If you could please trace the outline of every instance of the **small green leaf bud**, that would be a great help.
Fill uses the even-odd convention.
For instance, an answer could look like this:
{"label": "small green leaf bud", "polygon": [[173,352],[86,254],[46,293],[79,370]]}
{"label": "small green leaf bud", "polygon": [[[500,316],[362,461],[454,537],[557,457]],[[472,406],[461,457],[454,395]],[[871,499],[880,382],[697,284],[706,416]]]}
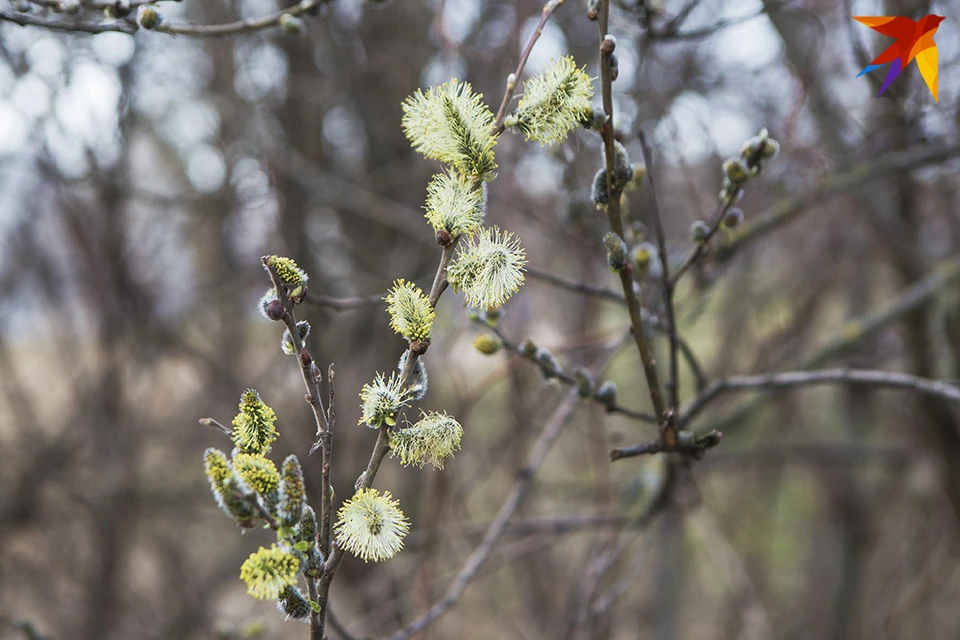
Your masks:
{"label": "small green leaf bud", "polygon": [[159,26],[163,20],[162,14],[152,5],[141,5],[138,9],[138,14],[137,18],[141,27],[148,30],[152,30]]}
{"label": "small green leaf bud", "polygon": [[466,315],[468,320],[472,322],[473,321],[479,321],[481,314],[480,310],[472,307],[467,309]]}
{"label": "small green leaf bud", "polygon": [[520,350],[524,356],[533,359],[537,356],[538,349],[537,345],[531,340],[527,338],[520,346]]}
{"label": "small green leaf bud", "polygon": [[303,20],[298,17],[288,13],[283,13],[279,19],[279,25],[286,34],[296,36],[302,35],[306,28]]}
{"label": "small green leaf bud", "polygon": [[474,348],[479,352],[485,355],[492,355],[497,353],[500,349],[502,345],[502,341],[497,337],[486,334],[478,334],[473,341]]}
{"label": "small green leaf bud", "polygon": [[590,371],[585,368],[581,367],[574,372],[574,377],[576,384],[578,396],[582,398],[589,398],[593,397],[595,390],[595,381]]}
{"label": "small green leaf bud", "polygon": [[610,380],[608,380],[603,382],[597,390],[596,395],[597,400],[603,403],[609,407],[615,404],[617,399],[617,391],[618,391],[616,383]]}
{"label": "small green leaf bud", "polygon": [[627,249],[625,244],[621,237],[613,232],[607,232],[604,237],[604,243],[607,249],[607,260],[610,271],[614,273],[622,273],[627,265]]}
{"label": "small green leaf bud", "polygon": [[596,203],[598,207],[605,207],[609,202],[609,196],[607,186],[607,172],[605,168],[601,168],[594,176],[592,191],[592,200]]}
{"label": "small green leaf bud", "polygon": [[500,318],[502,314],[502,308],[492,308],[487,310],[484,314],[484,319],[487,325],[494,328],[498,326]]}
{"label": "small green leaf bud", "polygon": [[743,211],[739,208],[733,207],[728,210],[723,216],[722,223],[725,228],[731,229],[736,227],[742,222],[744,215]]}
{"label": "small green leaf bud", "polygon": [[692,223],[691,228],[691,236],[694,242],[699,245],[704,243],[710,235],[710,228],[708,224],[700,219]]}
{"label": "small green leaf bud", "polygon": [[725,176],[732,184],[739,184],[745,182],[749,176],[745,163],[739,158],[731,157],[724,161],[722,165],[722,169]]}
{"label": "small green leaf bud", "polygon": [[81,6],[79,0],[61,0],[57,6],[57,11],[71,15],[75,15],[80,12]]}

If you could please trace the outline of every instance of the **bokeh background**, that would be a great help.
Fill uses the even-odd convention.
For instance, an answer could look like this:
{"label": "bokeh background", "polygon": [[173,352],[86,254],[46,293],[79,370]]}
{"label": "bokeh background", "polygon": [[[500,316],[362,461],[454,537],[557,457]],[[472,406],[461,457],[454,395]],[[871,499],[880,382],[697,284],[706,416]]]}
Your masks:
{"label": "bokeh background", "polygon": [[[213,504],[202,470],[202,451],[229,443],[199,417],[230,421],[242,390],[255,386],[280,415],[276,459],[293,451],[304,459],[309,493],[318,494],[319,472],[306,456],[314,434],[296,363],[278,350],[279,330],[257,314],[256,301],[269,284],[258,260],[265,253],[292,255],[311,276],[311,294],[338,298],[382,294],[396,277],[429,284],[439,253],[421,209],[427,181],[439,166],[413,153],[400,128],[401,100],[412,92],[454,77],[469,80],[494,109],[542,8],[530,0],[443,0],[376,3],[332,0],[297,38],[273,29],[221,38],[56,32],[0,21],[0,638],[147,639],[230,637],[301,638],[308,631],[245,595],[238,565],[272,534],[240,531]],[[728,375],[825,366],[869,367],[955,381],[960,377],[960,110],[960,2],[621,0],[610,11],[621,71],[614,85],[617,133],[639,165],[638,129],[650,136],[669,248],[680,258],[691,249],[689,225],[716,212],[721,162],[764,126],[781,144],[781,156],[749,184],[742,205],[748,223],[787,215],[732,251],[711,253],[677,292],[680,328],[712,381]],[[505,536],[455,609],[427,631],[431,638],[960,638],[960,429],[956,410],[936,400],[869,388],[819,387],[762,396],[727,396],[706,408],[692,427],[720,426],[726,436],[653,513],[649,504],[666,479],[664,456],[608,462],[609,448],[655,437],[652,426],[579,404]],[[532,443],[565,391],[511,354],[484,357],[470,346],[480,327],[450,291],[443,297],[426,362],[432,383],[424,407],[450,411],[465,425],[463,451],[441,472],[403,468],[388,459],[376,483],[398,496],[414,528],[402,555],[382,565],[347,558],[332,587],[332,613],[355,637],[384,637],[439,599],[515,481]],[[601,162],[599,137],[581,130],[559,147],[543,148],[507,131],[497,147],[498,178],[490,184],[487,220],[520,234],[533,270],[615,289],[601,242],[607,220],[590,202],[590,183]],[[531,338],[551,350],[567,371],[615,355],[600,379],[616,380],[624,406],[649,411],[646,387],[622,305],[555,286],[533,275],[504,310],[500,328],[514,341]],[[336,366],[338,428],[332,481],[342,499],[365,464],[376,434],[356,424],[359,386],[395,366],[403,344],[376,303],[343,310],[308,303],[313,358]],[[934,102],[914,65],[875,100],[884,72],[854,77],[888,42],[848,16],[931,14],[947,16],[939,31],[940,102]],[[597,29],[580,0],[569,0],[552,16],[527,65],[530,73],[565,52],[597,76]],[[159,5],[168,19],[209,25],[275,11],[279,5],[265,0],[187,0]],[[627,194],[633,243],[649,222],[645,193]],[[684,367],[682,398],[696,394],[694,376]],[[643,283],[652,313],[658,311],[655,286]]]}

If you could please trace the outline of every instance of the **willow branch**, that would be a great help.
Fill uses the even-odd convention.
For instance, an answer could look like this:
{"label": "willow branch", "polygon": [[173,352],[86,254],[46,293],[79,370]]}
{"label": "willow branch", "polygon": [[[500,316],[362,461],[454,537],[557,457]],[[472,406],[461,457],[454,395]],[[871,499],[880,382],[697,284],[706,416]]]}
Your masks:
{"label": "willow branch", "polygon": [[[604,145],[605,164],[607,176],[607,214],[611,231],[624,240],[624,235],[620,209],[622,190],[613,178],[615,149],[613,100],[612,93],[611,59],[615,48],[615,42],[612,37],[608,39],[609,7],[609,0],[600,0],[598,20],[600,43],[599,51],[600,61],[602,102],[607,119],[600,131]],[[629,268],[618,274],[631,321],[632,332],[642,363],[650,397],[663,434],[668,437],[674,436],[673,428],[665,428],[667,407],[661,392],[659,377],[654,356],[644,334],[639,302],[633,287],[633,281]]]}
{"label": "willow branch", "polygon": [[505,130],[504,120],[509,103],[515,93],[517,84],[521,79],[525,66],[534,46],[541,35],[546,24],[553,12],[563,4],[565,0],[549,0],[543,7],[540,20],[525,48],[522,53],[515,71],[508,79],[505,92],[494,122],[495,136],[500,134]]}
{"label": "willow branch", "polygon": [[297,17],[302,15],[329,0],[303,0],[298,4],[292,7],[256,18],[250,18],[228,23],[209,25],[198,25],[186,23],[161,23],[154,31],[180,35],[199,37],[213,37],[242,34],[260,30],[278,25],[282,16],[286,14]]}
{"label": "willow branch", "polygon": [[[555,370],[548,365],[529,355],[517,344],[510,340],[498,327],[488,327],[498,336],[506,349],[511,352],[530,362],[539,368],[545,377],[555,379],[570,387],[577,387],[578,383],[575,378],[561,370]],[[625,407],[614,401],[606,401],[595,391],[589,399],[602,405],[608,413],[618,413],[633,419],[654,424],[658,422],[655,416]]]}
{"label": "willow branch", "polygon": [[137,24],[119,20],[103,23],[70,22],[62,21],[46,20],[27,13],[15,12],[0,10],[0,21],[6,21],[23,26],[34,26],[56,31],[73,32],[95,34],[109,32],[116,32],[132,34],[138,32]]}
{"label": "willow branch", "polygon": [[871,370],[843,369],[826,369],[817,371],[801,371],[731,377],[714,382],[686,406],[681,413],[680,424],[687,424],[718,396],[731,391],[756,390],[776,390],[793,387],[829,384],[851,384],[882,388],[895,388],[909,390],[919,394],[936,398],[955,404],[960,404],[960,387],[943,382],[902,373]]}

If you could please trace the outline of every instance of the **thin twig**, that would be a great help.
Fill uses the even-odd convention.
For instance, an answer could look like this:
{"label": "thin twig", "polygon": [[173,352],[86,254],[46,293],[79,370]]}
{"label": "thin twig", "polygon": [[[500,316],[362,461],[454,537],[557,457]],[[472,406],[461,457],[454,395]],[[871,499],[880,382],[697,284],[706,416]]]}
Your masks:
{"label": "thin twig", "polygon": [[[654,176],[653,154],[643,131],[639,130],[638,137],[641,145],[649,187],[649,197],[651,214],[655,223],[658,249],[662,270],[662,278],[663,298],[666,315],[666,329],[668,336],[670,348],[669,353],[669,379],[667,385],[669,396],[669,407],[675,411],[679,408],[679,389],[678,344],[676,320],[674,308],[674,288],[670,277],[669,258],[667,251],[665,232],[661,218]],[[675,429],[674,424],[670,423],[668,429]],[[670,436],[668,440],[673,441],[676,437]]]}
{"label": "thin twig", "polygon": [[109,32],[117,32],[129,34],[135,34],[138,30],[136,24],[120,20],[103,23],[70,22],[46,20],[27,13],[13,12],[0,10],[0,21],[7,21],[23,26],[34,26],[56,31],[75,32],[95,34]]}
{"label": "thin twig", "polygon": [[[326,610],[324,606],[321,606],[319,612],[311,609],[310,618],[310,625],[311,631],[310,636],[310,640],[325,640],[323,632],[324,630],[324,623],[326,616]],[[318,594],[317,583],[314,578],[308,577],[307,580],[308,592],[311,602],[318,602],[319,598]]]}
{"label": "thin twig", "polygon": [[497,113],[493,127],[496,135],[500,135],[505,129],[504,121],[509,103],[515,93],[517,84],[521,79],[525,66],[535,44],[542,34],[544,26],[556,9],[563,4],[564,0],[549,0],[543,7],[540,20],[535,30],[522,53],[515,72],[508,79],[502,101]]}
{"label": "thin twig", "polygon": [[[506,349],[532,363],[539,368],[545,377],[555,379],[570,387],[578,387],[576,379],[562,370],[557,370],[527,353],[517,344],[509,339],[498,327],[489,327],[486,323],[482,323],[498,336]],[[615,401],[608,401],[604,399],[595,391],[589,398],[602,405],[608,413],[618,413],[640,421],[656,424],[657,418],[649,414],[624,407]]]}
{"label": "thin twig", "polygon": [[[546,271],[542,271],[528,266],[526,270],[528,275],[556,287],[606,300],[622,304],[626,301],[621,294],[609,289],[582,281],[569,280]],[[707,377],[690,344],[678,333],[676,339],[681,353],[694,373],[698,391],[702,391],[708,383]],[[669,330],[669,325],[656,316],[650,315],[648,318],[653,329],[667,334]]]}
{"label": "thin twig", "polygon": [[722,441],[722,433],[714,430],[702,435],[696,435],[688,431],[681,431],[673,445],[668,445],[662,437],[626,447],[618,448],[611,451],[610,456],[611,461],[642,455],[649,455],[670,452],[680,452],[692,455],[697,458],[702,458],[706,450],[716,446]]}
{"label": "thin twig", "polygon": [[199,25],[184,23],[177,24],[161,23],[155,30],[159,32],[198,37],[213,37],[242,34],[260,30],[278,25],[283,15],[299,16],[330,0],[304,0],[292,7],[256,18],[250,18],[228,23],[209,25]]}
{"label": "thin twig", "polygon": [[706,390],[695,398],[681,411],[680,424],[687,425],[711,402],[721,394],[732,391],[781,389],[790,387],[829,384],[848,384],[865,385],[880,388],[899,388],[913,391],[919,394],[937,398],[955,404],[960,404],[960,387],[943,382],[902,373],[871,370],[845,369],[827,369],[816,371],[801,371],[730,377],[713,382]]}
{"label": "thin twig", "polygon": [[767,13],[768,9],[764,7],[751,14],[730,18],[722,18],[714,22],[710,26],[686,31],[681,31],[671,23],[668,27],[661,31],[648,31],[647,36],[651,41],[692,40],[705,38],[713,35],[721,30],[748,22]]}
{"label": "thin twig", "polygon": [[526,273],[533,278],[541,280],[556,287],[566,289],[574,292],[624,304],[625,300],[623,295],[605,287],[600,286],[581,281],[574,281],[566,279],[551,273],[527,266]]}
{"label": "thin twig", "polygon": [[329,296],[308,295],[305,302],[316,306],[331,308],[336,311],[342,311],[373,306],[379,306],[384,304],[384,294],[378,294],[367,296],[338,298]]}
{"label": "thin twig", "polygon": [[[331,513],[333,506],[329,491],[329,477],[331,464],[332,442],[332,434],[330,418],[323,403],[315,370],[317,366],[304,346],[299,334],[293,301],[288,294],[275,269],[268,264],[269,257],[265,256],[260,260],[268,273],[284,312],[281,320],[285,324],[291,339],[307,393],[305,398],[312,410],[314,417],[317,441],[321,443],[322,457],[321,462],[322,486],[326,485],[324,493],[321,497],[320,530],[322,548],[328,548],[330,544],[329,540]],[[321,603],[318,611],[312,611],[310,616],[311,640],[323,640],[324,633],[326,596],[320,601],[317,589],[316,578],[307,576],[306,580],[312,601]]]}
{"label": "thin twig", "polygon": [[199,419],[199,423],[206,426],[211,426],[219,430],[228,436],[232,436],[233,432],[230,428],[224,425],[211,417]]}
{"label": "thin twig", "polygon": [[[202,25],[187,23],[162,23],[153,30],[158,32],[195,37],[212,37],[242,34],[277,26],[283,15],[299,16],[330,0],[303,0],[298,4],[292,7],[256,18],[250,18],[222,24]],[[141,30],[135,20],[117,20],[105,23],[72,22],[44,20],[27,13],[0,11],[0,21],[7,21],[24,26],[35,26],[57,31],[92,33],[116,32],[134,34]],[[91,9],[104,3],[89,3]],[[132,8],[143,3],[131,3]]]}

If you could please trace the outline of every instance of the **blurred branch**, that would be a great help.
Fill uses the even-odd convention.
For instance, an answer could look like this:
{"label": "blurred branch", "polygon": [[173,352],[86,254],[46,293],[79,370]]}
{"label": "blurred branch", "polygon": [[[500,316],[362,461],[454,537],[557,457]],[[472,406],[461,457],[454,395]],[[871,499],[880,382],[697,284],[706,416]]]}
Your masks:
{"label": "blurred branch", "polygon": [[721,471],[727,467],[739,472],[747,465],[777,465],[800,464],[823,466],[853,465],[874,462],[896,467],[905,465],[909,462],[911,454],[906,446],[899,444],[873,444],[868,442],[856,441],[840,442],[788,442],[755,446],[745,449],[733,449],[725,448],[714,453],[698,466],[698,470]]}
{"label": "blurred branch", "polygon": [[829,175],[821,180],[819,184],[802,194],[785,200],[771,209],[750,220],[745,221],[724,238],[718,247],[717,260],[728,259],[736,250],[778,228],[809,207],[820,203],[834,196],[857,188],[879,177],[894,173],[903,172],[938,162],[960,155],[960,144],[933,147],[925,145],[898,152],[891,153],[876,160],[863,162],[842,173]]}
{"label": "blurred branch", "polygon": [[[528,266],[526,270],[527,274],[536,279],[542,280],[552,286],[622,304],[626,301],[621,294],[607,288],[582,281],[569,280],[546,271],[542,271]],[[677,333],[676,338],[679,349],[693,372],[696,379],[698,391],[703,389],[708,382],[703,368],[688,342]],[[654,330],[669,334],[669,325],[655,316],[647,316]]]}
{"label": "blurred branch", "polygon": [[252,32],[275,26],[277,26],[284,15],[299,16],[330,0],[303,0],[293,7],[256,18],[245,19],[229,23],[209,25],[198,25],[186,23],[174,24],[161,23],[155,30],[159,32],[190,36],[203,37],[233,35]]}
{"label": "blurred branch", "polygon": [[910,390],[922,395],[934,397],[951,403],[960,404],[960,388],[947,383],[902,373],[868,370],[844,369],[829,369],[817,371],[802,371],[731,377],[714,382],[706,390],[691,401],[681,412],[680,423],[684,425],[689,423],[713,400],[720,395],[729,391],[781,389],[790,387],[829,384],[850,384],[865,385],[880,388],[896,388]]}
{"label": "blurred branch", "polygon": [[[796,365],[796,369],[806,369],[818,366],[830,360],[836,355],[873,335],[893,322],[923,305],[945,288],[960,279],[960,258],[956,258],[939,266],[929,275],[903,290],[898,296],[878,309],[858,318],[845,322],[834,337],[812,354]],[[726,430],[742,423],[750,413],[766,402],[767,398],[761,396],[744,403],[709,425],[709,427]]]}
{"label": "blurred branch", "polygon": [[[730,18],[721,18],[711,25],[706,27],[684,31],[679,30],[683,20],[674,19],[661,30],[654,30],[648,31],[647,36],[651,41],[690,40],[702,39],[713,35],[721,30],[748,22],[767,13],[768,8],[764,7],[751,14]],[[687,15],[682,15],[684,20]]]}
{"label": "blurred branch", "polygon": [[957,281],[960,276],[960,258],[956,258],[936,268],[931,274],[909,286],[896,298],[875,311],[862,317],[845,322],[841,327],[837,336],[822,346],[805,360],[801,368],[807,368],[817,366],[853,344],[873,334],[893,321],[917,309],[947,286]]}
{"label": "blurred branch", "polygon": [[[197,37],[212,37],[242,34],[278,26],[284,14],[297,17],[310,11],[329,0],[303,0],[293,7],[255,18],[249,18],[228,23],[207,25],[202,25],[187,23],[168,23],[162,22],[151,30],[164,33]],[[0,19],[24,26],[35,26],[59,31],[93,33],[116,32],[134,34],[142,29],[134,19],[121,20],[105,23],[71,22],[53,21],[38,18],[27,13],[0,11]],[[92,9],[115,7],[114,3],[91,2],[82,4]],[[146,3],[140,2],[129,5],[131,9]],[[52,3],[40,2],[46,6],[55,6],[60,3]]]}
{"label": "blurred branch", "polygon": [[349,310],[371,306],[383,306],[385,293],[367,296],[339,298],[327,296],[313,295],[308,294],[305,302],[317,306],[330,308],[336,311],[342,311]]}
{"label": "blurred branch", "polygon": [[527,266],[526,273],[532,277],[543,281],[553,286],[569,290],[578,293],[599,298],[621,303],[625,302],[623,295],[605,287],[595,285],[582,281],[575,281],[566,279],[548,272]]}
{"label": "blurred branch", "polygon": [[449,586],[444,596],[424,614],[402,629],[390,636],[388,640],[404,640],[421,631],[455,605],[466,588],[483,565],[498,541],[507,528],[508,522],[523,500],[531,487],[537,471],[559,436],[564,425],[572,413],[576,405],[577,396],[575,391],[569,391],[546,424],[534,444],[526,463],[514,484],[508,496],[502,504],[495,518],[490,524],[482,540],[469,557]]}
{"label": "blurred branch", "polygon": [[23,26],[34,26],[56,31],[75,32],[94,34],[108,32],[117,32],[129,34],[137,33],[138,29],[136,24],[120,20],[104,23],[89,23],[46,20],[27,13],[15,12],[0,10],[0,21],[7,21]]}

